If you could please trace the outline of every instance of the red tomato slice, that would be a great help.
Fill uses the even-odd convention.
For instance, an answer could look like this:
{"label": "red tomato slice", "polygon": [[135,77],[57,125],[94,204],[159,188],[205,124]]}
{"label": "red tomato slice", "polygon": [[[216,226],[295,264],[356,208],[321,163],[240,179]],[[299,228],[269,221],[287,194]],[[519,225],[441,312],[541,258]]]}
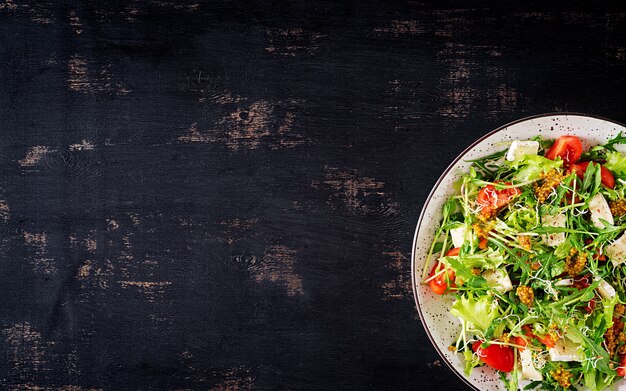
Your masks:
{"label": "red tomato slice", "polygon": [[537,335],[533,333],[530,325],[525,325],[521,327],[525,331],[525,335],[526,335],[530,338],[535,338],[545,345],[545,346],[549,348],[553,348],[555,346],[555,342],[552,337],[548,335],[540,336]]}
{"label": "red tomato slice", "polygon": [[593,299],[587,303],[587,305],[582,309],[584,309],[586,313],[591,314],[594,310],[596,306],[596,301]]}
{"label": "red tomato slice", "polygon": [[581,140],[575,136],[560,136],[554,143],[545,155],[546,158],[554,160],[559,156],[564,163],[566,165],[574,163],[581,157],[583,149]]}
{"label": "red tomato slice", "polygon": [[[606,255],[602,254],[600,251],[600,249],[597,249],[597,252],[593,256],[594,259],[600,261],[606,261],[607,259]],[[592,243],[592,241],[591,239],[587,239],[583,242],[586,244],[588,244]]]}
{"label": "red tomato slice", "polygon": [[486,238],[481,238],[478,245],[479,249],[486,249],[488,246],[488,242]]}
{"label": "red tomato slice", "polygon": [[[439,274],[437,277],[433,278],[428,282],[431,289],[435,294],[442,295],[448,290],[448,282],[451,283],[450,287],[455,287],[454,281],[455,279],[455,273],[451,268],[447,268],[447,278],[446,276],[446,272]],[[433,267],[430,272],[429,277],[433,276],[446,267],[442,262],[437,262]],[[449,250],[451,251],[455,249]]]}
{"label": "red tomato slice", "polygon": [[[511,342],[517,345],[525,347],[527,344],[526,340],[522,337],[520,336],[516,336],[518,337],[513,337],[511,340]],[[519,348],[520,350],[524,350],[524,348]]]}
{"label": "red tomato slice", "polygon": [[493,344],[486,348],[481,348],[482,341],[477,341],[472,346],[473,351],[476,352],[480,359],[489,366],[497,370],[505,372],[510,372],[513,370],[515,357],[514,351],[511,347]]}
{"label": "red tomato slice", "polygon": [[[507,188],[499,190],[493,185],[487,185],[479,191],[477,198],[478,205],[482,207],[481,212],[489,214],[492,211],[507,205],[513,198],[522,192],[517,188]],[[511,185],[511,182],[506,182],[505,185]]]}
{"label": "red tomato slice", "polygon": [[[613,175],[610,170],[601,165],[600,165],[601,173],[601,183],[607,187],[613,189],[615,185],[615,179]],[[589,164],[593,162],[586,161],[581,163],[573,164],[570,167],[571,172],[573,172],[582,180]],[[599,163],[594,162],[594,164],[599,164]]]}
{"label": "red tomato slice", "polygon": [[449,250],[446,254],[446,256],[458,256],[460,252],[460,247],[456,247]]}
{"label": "red tomato slice", "polygon": [[621,355],[620,358],[620,365],[621,366],[617,367],[617,376],[624,377],[626,376],[626,355]]}

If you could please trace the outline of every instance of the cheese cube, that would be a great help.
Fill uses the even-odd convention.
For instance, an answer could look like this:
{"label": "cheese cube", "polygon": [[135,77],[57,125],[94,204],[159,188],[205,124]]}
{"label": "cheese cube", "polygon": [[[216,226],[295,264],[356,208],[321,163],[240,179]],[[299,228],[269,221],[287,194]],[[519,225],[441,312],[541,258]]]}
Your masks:
{"label": "cheese cube", "polygon": [[614,267],[626,261],[626,233],[616,240],[611,244],[605,248],[605,252],[611,261]]}
{"label": "cheese cube", "polygon": [[457,227],[450,230],[450,233],[454,247],[460,247],[463,245],[465,238],[466,228],[465,224]]}
{"label": "cheese cube", "polygon": [[601,220],[606,220],[610,225],[614,225],[614,220],[612,215],[608,204],[605,198],[602,194],[598,193],[589,201],[589,208],[593,225],[599,228],[604,228],[604,225]]}
{"label": "cheese cube", "polygon": [[608,283],[602,279],[599,279],[600,283],[598,287],[598,291],[603,298],[607,300],[609,300],[615,296],[616,292],[614,288]]}
{"label": "cheese cube", "polygon": [[524,141],[514,140],[506,154],[506,159],[509,161],[513,161],[522,159],[526,155],[537,155],[539,148],[539,142],[535,141]]}
{"label": "cheese cube", "polygon": [[[542,225],[549,227],[565,227],[567,219],[564,213],[556,215],[546,215],[542,216]],[[554,233],[546,234],[542,235],[542,239],[548,246],[555,247],[566,241],[565,234],[563,231],[558,233]]]}
{"label": "cheese cube", "polygon": [[573,279],[563,279],[554,283],[554,285],[558,287],[571,286],[573,285]]}
{"label": "cheese cube", "polygon": [[539,381],[543,380],[542,374],[536,369],[533,363],[532,356],[532,352],[529,348],[520,351],[521,366],[522,368],[521,374],[522,378],[527,379]]}
{"label": "cheese cube", "polygon": [[492,287],[496,290],[501,293],[505,293],[513,289],[511,281],[506,271],[499,269],[495,270],[491,270],[485,271],[482,275],[487,282],[488,286]]}
{"label": "cheese cube", "polygon": [[565,338],[561,338],[555,342],[555,347],[549,349],[549,354],[551,361],[564,361],[568,362],[571,361],[582,362],[583,360],[582,356],[578,351],[578,345],[571,341]]}

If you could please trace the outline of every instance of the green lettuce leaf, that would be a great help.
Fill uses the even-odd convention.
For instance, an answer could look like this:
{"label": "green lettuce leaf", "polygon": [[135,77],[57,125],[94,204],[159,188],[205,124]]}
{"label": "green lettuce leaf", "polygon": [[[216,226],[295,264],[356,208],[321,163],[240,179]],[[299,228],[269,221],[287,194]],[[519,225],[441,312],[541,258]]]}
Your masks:
{"label": "green lettuce leaf", "polygon": [[517,182],[525,182],[539,179],[542,173],[546,173],[553,169],[561,168],[563,162],[558,159],[554,161],[538,155],[526,155],[523,159],[511,163],[511,167],[518,170],[513,179]]}
{"label": "green lettuce leaf", "polygon": [[453,304],[450,311],[453,315],[465,320],[468,324],[468,328],[473,328],[483,333],[483,335],[494,319],[499,316],[499,307],[493,305],[493,299],[488,295],[483,295],[477,301],[471,294],[456,300]]}
{"label": "green lettuce leaf", "polygon": [[617,176],[624,177],[626,176],[626,157],[619,152],[608,151],[606,157],[606,162],[604,165],[606,168],[614,172]]}

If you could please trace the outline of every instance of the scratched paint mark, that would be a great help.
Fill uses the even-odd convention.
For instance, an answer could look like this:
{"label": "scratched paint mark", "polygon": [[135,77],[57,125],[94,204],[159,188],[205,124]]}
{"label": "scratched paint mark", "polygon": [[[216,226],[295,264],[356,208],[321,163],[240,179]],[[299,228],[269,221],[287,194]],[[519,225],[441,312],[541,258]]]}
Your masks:
{"label": "scratched paint mark", "polygon": [[77,143],[69,145],[69,150],[72,151],[80,151],[93,150],[96,146],[91,142],[87,140],[83,139],[80,143]]}
{"label": "scratched paint mark", "polygon": [[517,89],[503,85],[499,85],[496,90],[497,103],[502,111],[512,111],[516,109],[518,102],[518,93]]}
{"label": "scratched paint mark", "polygon": [[[227,128],[227,137],[226,144],[232,150],[237,150],[241,148],[248,149],[257,149],[263,141],[272,135],[273,114],[276,106],[265,100],[261,100],[252,103],[249,107],[239,108],[221,121]],[[300,138],[286,139],[286,135],[290,132],[294,118],[293,114],[287,113],[278,129],[279,135],[278,140],[278,144],[269,144],[271,148],[275,149],[281,147],[293,147],[303,142]]]}
{"label": "scratched paint mark", "polygon": [[255,379],[251,374],[250,368],[244,367],[239,367],[217,373],[214,373],[214,377],[218,379],[222,379],[220,383],[208,389],[211,391],[252,391],[255,387]]}
{"label": "scratched paint mark", "polygon": [[67,81],[67,85],[70,90],[85,94],[102,93],[122,95],[128,95],[131,91],[121,82],[114,82],[110,73],[111,64],[104,66],[91,66],[94,69],[90,69],[90,64],[89,64],[85,57],[75,54],[68,60],[67,66],[68,74]]}
{"label": "scratched paint mark", "polygon": [[166,8],[191,12],[195,11],[199,9],[200,5],[199,3],[186,4],[182,4],[178,2],[166,1],[150,1],[150,4],[161,7]]}
{"label": "scratched paint mark", "polygon": [[613,50],[614,51],[609,51],[607,54],[612,57],[620,61],[625,61],[626,59],[626,47],[618,47]]}
{"label": "scratched paint mark", "polygon": [[48,237],[46,232],[36,233],[31,233],[24,230],[23,237],[25,242],[30,248],[34,250],[34,253],[32,257],[29,261],[33,267],[33,271],[38,274],[43,274],[48,275],[56,273],[57,270],[54,259],[47,256],[47,247]]}
{"label": "scratched paint mark", "polygon": [[265,100],[260,100],[250,103],[249,105],[243,104],[223,117],[209,130],[200,130],[197,122],[192,123],[185,134],[178,137],[178,141],[185,143],[198,143],[221,142],[233,151],[242,150],[251,150],[256,149],[263,145],[271,149],[293,148],[306,142],[301,135],[293,130],[296,119],[296,114],[282,103],[275,103]]}
{"label": "scratched paint mark", "polygon": [[1,198],[0,199],[0,219],[6,222],[10,219],[10,209],[8,204],[6,200]]}
{"label": "scratched paint mark", "polygon": [[236,219],[227,220],[220,223],[220,224],[225,225],[231,228],[239,230],[249,230],[254,227],[254,225],[258,222],[258,218],[244,219],[234,218]]}
{"label": "scratched paint mark", "polygon": [[333,196],[340,199],[348,208],[357,211],[368,211],[367,203],[369,198],[375,197],[382,198],[385,194],[381,191],[384,187],[384,183],[369,177],[361,177],[355,169],[342,169],[326,166],[325,167],[326,172],[324,181],[312,181],[312,187],[316,188],[320,188],[322,184],[330,187],[334,192]]}
{"label": "scratched paint mark", "polygon": [[114,231],[118,229],[119,228],[119,224],[116,220],[112,219],[107,219],[107,231]]}
{"label": "scratched paint mark", "polygon": [[303,54],[311,55],[318,51],[320,47],[320,40],[326,36],[319,33],[306,31],[301,28],[290,28],[284,29],[268,29],[266,32],[268,39],[268,46],[264,49],[267,54],[294,57]]}
{"label": "scratched paint mark", "polygon": [[447,68],[447,73],[439,83],[439,88],[441,96],[441,101],[437,112],[444,117],[453,118],[464,118],[470,115],[474,101],[478,98],[478,93],[471,83],[471,68],[474,64],[467,59],[469,51],[465,45],[455,42],[451,42],[445,44],[443,49],[437,53],[437,57]]}
{"label": "scratched paint mark", "polygon": [[86,261],[83,265],[79,267],[77,274],[78,279],[86,279],[91,275],[93,268],[91,261]]}
{"label": "scratched paint mark", "polygon": [[139,227],[141,223],[141,221],[138,214],[130,212],[126,214],[130,219],[134,227]]}
{"label": "scratched paint mark", "polygon": [[69,24],[73,29],[75,33],[75,34],[79,35],[83,32],[82,28],[82,24],[79,17],[76,12],[76,11],[72,10],[69,14]]}
{"label": "scratched paint mark", "polygon": [[155,301],[157,296],[162,296],[168,286],[172,285],[172,282],[168,281],[136,281],[122,280],[117,282],[125,289],[132,288],[136,289],[147,297],[149,301]]}
{"label": "scratched paint mark", "polygon": [[254,149],[258,147],[263,137],[268,137],[271,133],[269,127],[270,121],[270,117],[273,111],[273,106],[267,101],[262,100],[253,103],[246,109],[238,109],[230,114],[225,121],[229,123],[229,129],[227,133],[229,138],[227,144],[231,149],[236,150],[241,147],[249,149]]}
{"label": "scratched paint mark", "polygon": [[401,299],[407,298],[411,296],[412,288],[411,284],[409,259],[401,252],[396,250],[392,251],[383,252],[383,255],[391,258],[391,262],[386,266],[396,274],[393,279],[382,284],[381,288],[383,288],[384,300]]}
{"label": "scratched paint mark", "polygon": [[0,11],[5,11],[10,14],[19,14],[25,16],[33,22],[40,25],[49,25],[55,23],[55,18],[53,12],[47,4],[39,4],[36,2],[32,4],[17,3],[12,0],[6,0],[0,3]]}
{"label": "scratched paint mark", "polygon": [[242,219],[237,218],[233,219],[220,222],[220,225],[226,226],[228,228],[224,232],[225,237],[223,239],[227,244],[231,245],[240,240],[244,239],[243,233],[251,231],[258,221],[258,218]]}
{"label": "scratched paint mark", "polygon": [[109,287],[109,279],[113,276],[115,267],[111,261],[105,258],[103,265],[94,260],[86,260],[82,265],[78,267],[76,274],[76,278],[80,283],[83,290],[93,296],[94,291],[93,288],[108,289]]}
{"label": "scratched paint mark", "polygon": [[29,148],[26,155],[23,159],[18,160],[18,164],[22,167],[28,168],[29,167],[33,167],[37,165],[48,153],[53,152],[48,146],[34,146]]}
{"label": "scratched paint mark", "polygon": [[419,25],[416,20],[392,20],[389,26],[379,27],[374,28],[374,32],[383,35],[392,35],[396,37],[401,36],[415,36],[424,33],[425,31],[424,27]]}
{"label": "scratched paint mark", "polygon": [[45,370],[46,365],[45,352],[45,345],[42,341],[41,333],[34,329],[28,321],[15,324],[8,328],[1,330],[6,344],[6,356],[10,363],[10,369],[12,378],[20,381],[30,381],[32,377],[41,373]]}
{"label": "scratched paint mark", "polygon": [[284,245],[275,245],[267,248],[260,262],[253,262],[250,268],[253,277],[258,283],[267,282],[273,283],[284,287],[289,296],[304,295],[302,278],[295,272],[295,267],[297,251]]}
{"label": "scratched paint mark", "polygon": [[197,143],[195,142],[204,143],[211,141],[215,141],[216,140],[208,135],[199,132],[197,126],[197,122],[194,122],[188,129],[186,134],[179,137],[178,136],[178,140],[185,143]]}
{"label": "scratched paint mark", "polygon": [[6,0],[2,3],[0,3],[0,10],[16,10],[18,9],[18,5],[16,4],[11,0]]}
{"label": "scratched paint mark", "polygon": [[11,391],[103,391],[103,388],[84,388],[80,386],[76,385],[52,386],[53,387],[46,386],[42,386],[32,383],[26,383],[22,384],[11,385]]}
{"label": "scratched paint mark", "polygon": [[83,241],[84,247],[86,251],[93,254],[96,252],[97,248],[97,242],[95,238],[96,233],[95,230],[91,230],[88,235]]}

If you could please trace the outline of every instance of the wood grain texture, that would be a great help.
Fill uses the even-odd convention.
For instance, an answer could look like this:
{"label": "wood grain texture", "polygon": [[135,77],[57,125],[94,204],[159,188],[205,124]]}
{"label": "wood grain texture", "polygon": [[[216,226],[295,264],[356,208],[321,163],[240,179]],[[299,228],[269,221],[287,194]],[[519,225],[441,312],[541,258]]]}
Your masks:
{"label": "wood grain texture", "polygon": [[328,1],[259,2],[134,0],[105,2],[4,0],[0,2],[0,252],[0,388],[10,390],[66,390],[464,389],[463,383],[441,362],[420,324],[411,294],[409,257],[413,232],[423,202],[441,172],[470,142],[499,125],[527,115],[562,110],[591,113],[626,122],[626,8],[612,3],[569,2],[563,9],[532,2],[507,3],[505,8],[465,1],[427,3],[406,1],[341,3]]}

